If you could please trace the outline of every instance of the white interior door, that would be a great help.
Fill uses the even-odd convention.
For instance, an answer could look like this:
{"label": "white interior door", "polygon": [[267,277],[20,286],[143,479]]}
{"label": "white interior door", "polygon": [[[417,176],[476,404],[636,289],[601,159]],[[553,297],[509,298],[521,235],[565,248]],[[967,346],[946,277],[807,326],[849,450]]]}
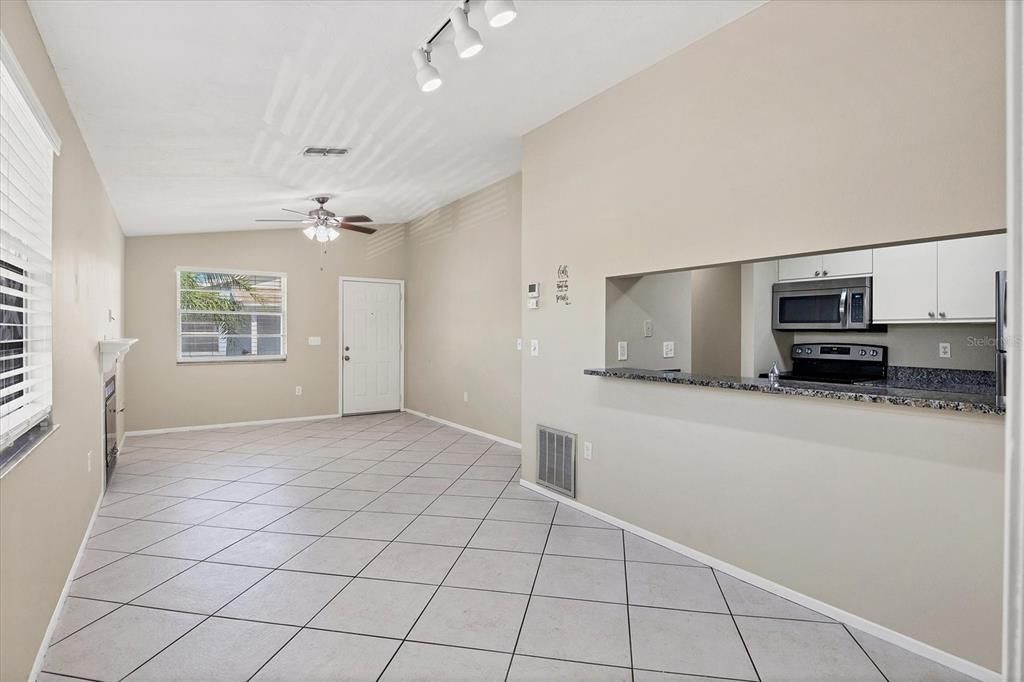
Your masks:
{"label": "white interior door", "polygon": [[402,405],[401,388],[402,358],[401,329],[402,325],[401,304],[401,287],[399,283],[343,280],[341,301],[342,329],[341,340],[342,414],[356,414],[400,410]]}

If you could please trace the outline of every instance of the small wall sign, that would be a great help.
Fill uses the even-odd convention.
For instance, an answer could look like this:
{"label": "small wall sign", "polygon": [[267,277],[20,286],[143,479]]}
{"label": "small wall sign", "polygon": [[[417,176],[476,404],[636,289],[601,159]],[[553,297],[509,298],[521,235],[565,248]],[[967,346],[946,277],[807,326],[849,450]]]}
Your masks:
{"label": "small wall sign", "polygon": [[571,305],[569,294],[569,270],[567,265],[560,265],[557,270],[556,279],[556,303],[561,303],[565,305]]}

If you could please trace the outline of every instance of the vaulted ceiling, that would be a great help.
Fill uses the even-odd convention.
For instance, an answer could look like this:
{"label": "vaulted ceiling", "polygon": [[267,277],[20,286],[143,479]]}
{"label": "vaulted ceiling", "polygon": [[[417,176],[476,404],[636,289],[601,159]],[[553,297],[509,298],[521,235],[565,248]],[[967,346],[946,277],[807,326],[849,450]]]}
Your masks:
{"label": "vaulted ceiling", "polygon": [[[299,2],[237,1],[56,2],[36,0],[29,5],[126,234],[135,235],[256,229],[281,226],[253,219],[285,217],[280,207],[308,210],[310,196],[322,193],[336,195],[329,207],[342,214],[367,213],[379,223],[405,222],[519,170],[521,135],[757,7],[761,0],[708,1],[520,0],[518,18],[505,28],[488,27],[478,0],[470,2],[470,22],[481,32],[486,49],[472,60],[458,60],[448,31],[440,38],[433,59],[445,82],[437,92],[423,95],[416,86],[410,52],[436,29],[456,3],[449,0]],[[338,158],[306,158],[299,153],[309,145],[351,146],[351,154]]]}

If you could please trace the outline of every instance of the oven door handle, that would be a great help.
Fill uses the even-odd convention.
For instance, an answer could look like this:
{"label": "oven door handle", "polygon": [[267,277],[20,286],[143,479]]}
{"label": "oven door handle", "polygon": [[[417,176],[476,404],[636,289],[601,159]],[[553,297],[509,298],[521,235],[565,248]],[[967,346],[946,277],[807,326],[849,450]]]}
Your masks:
{"label": "oven door handle", "polygon": [[847,299],[848,291],[847,289],[843,289],[840,294],[839,313],[840,322],[844,327],[848,326],[848,322],[846,318]]}

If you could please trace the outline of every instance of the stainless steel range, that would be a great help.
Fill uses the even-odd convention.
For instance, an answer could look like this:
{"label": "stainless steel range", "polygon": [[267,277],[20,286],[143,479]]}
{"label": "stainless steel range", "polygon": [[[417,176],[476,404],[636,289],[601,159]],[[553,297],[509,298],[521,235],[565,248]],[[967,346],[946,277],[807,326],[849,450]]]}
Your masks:
{"label": "stainless steel range", "polygon": [[885,382],[888,368],[888,350],[886,346],[857,344],[802,343],[793,345],[791,353],[793,371],[779,375],[781,380],[829,383],[854,384],[880,384]]}

